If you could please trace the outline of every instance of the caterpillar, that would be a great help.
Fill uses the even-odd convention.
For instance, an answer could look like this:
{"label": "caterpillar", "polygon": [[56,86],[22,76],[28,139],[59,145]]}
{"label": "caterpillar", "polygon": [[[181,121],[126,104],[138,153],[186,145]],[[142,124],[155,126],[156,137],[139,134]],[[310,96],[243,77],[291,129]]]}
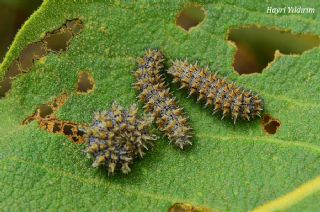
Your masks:
{"label": "caterpillar", "polygon": [[187,146],[192,144],[191,140],[191,128],[187,124],[187,119],[184,114],[183,109],[178,106],[169,89],[165,83],[164,79],[160,72],[163,67],[164,58],[162,54],[159,50],[152,50],[150,49],[146,51],[145,55],[137,60],[138,68],[134,73],[137,81],[134,86],[140,93],[138,97],[140,101],[144,103],[144,107],[153,117],[160,130],[169,138],[169,140],[182,149]]}
{"label": "caterpillar", "polygon": [[261,111],[263,110],[263,101],[258,95],[254,94],[250,91],[241,88],[232,82],[228,82],[227,80],[216,75],[209,73],[207,68],[202,68],[197,65],[199,64],[190,64],[186,61],[177,60],[173,62],[173,65],[167,71],[167,73],[173,76],[173,82],[182,84],[180,88],[186,88],[190,91],[189,96],[196,94],[198,95],[197,102],[203,99],[206,101],[205,106],[213,106],[214,113],[219,111],[222,112],[222,119],[229,115],[233,119],[235,124],[237,119],[240,117],[249,121],[249,120],[261,115]]}
{"label": "caterpillar", "polygon": [[151,134],[148,130],[152,122],[151,117],[144,117],[143,119],[139,118],[137,113],[138,111],[136,105],[131,106],[129,110],[125,110],[122,106],[115,102],[114,102],[110,111],[97,112],[94,116],[93,123],[90,127],[87,127],[83,130],[85,133],[84,137],[88,145],[85,151],[89,157],[93,157],[94,161],[92,165],[94,167],[102,166],[107,167],[109,174],[113,174],[116,169],[121,169],[122,172],[126,174],[131,170],[129,166],[133,161],[134,158],[139,157],[141,158],[145,155],[144,150],[148,150],[148,146],[152,146],[153,142],[156,138],[156,136]]}

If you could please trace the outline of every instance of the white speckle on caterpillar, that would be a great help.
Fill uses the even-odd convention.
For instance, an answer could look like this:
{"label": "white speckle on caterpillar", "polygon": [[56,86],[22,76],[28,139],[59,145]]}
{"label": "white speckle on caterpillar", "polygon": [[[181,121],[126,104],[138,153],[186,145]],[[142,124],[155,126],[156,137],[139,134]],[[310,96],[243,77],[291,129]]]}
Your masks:
{"label": "white speckle on caterpillar", "polygon": [[229,115],[231,116],[235,123],[238,117],[249,120],[261,115],[261,111],[263,110],[263,102],[261,98],[250,91],[245,90],[236,85],[232,82],[227,82],[226,79],[218,77],[216,74],[210,74],[206,68],[202,68],[195,64],[190,64],[186,61],[174,60],[172,67],[166,72],[173,76],[173,81],[180,83],[181,87],[189,90],[189,96],[195,93],[198,97],[197,100],[205,100],[205,106],[213,106],[214,113],[220,111],[222,112],[222,118]]}
{"label": "white speckle on caterpillar", "polygon": [[139,119],[137,112],[138,110],[134,104],[128,111],[124,109],[118,104],[114,102],[110,111],[97,112],[94,117],[93,124],[85,129],[85,138],[88,144],[86,151],[88,155],[94,158],[93,167],[102,166],[107,167],[109,174],[113,174],[116,169],[121,169],[122,172],[126,174],[130,171],[129,165],[133,162],[134,158],[139,157],[143,158],[144,150],[147,150],[150,145],[151,147],[155,139],[155,135],[151,135],[148,130],[152,122],[152,117]]}
{"label": "white speckle on caterpillar", "polygon": [[161,52],[157,50],[147,50],[144,56],[138,59],[139,68],[134,73],[137,81],[135,84],[135,88],[140,91],[139,99],[145,104],[144,108],[153,115],[155,121],[161,131],[165,133],[169,140],[182,149],[186,146],[192,144],[191,140],[191,128],[187,124],[187,119],[184,114],[182,108],[180,108],[167,87],[163,78],[160,72],[163,67],[164,58]]}

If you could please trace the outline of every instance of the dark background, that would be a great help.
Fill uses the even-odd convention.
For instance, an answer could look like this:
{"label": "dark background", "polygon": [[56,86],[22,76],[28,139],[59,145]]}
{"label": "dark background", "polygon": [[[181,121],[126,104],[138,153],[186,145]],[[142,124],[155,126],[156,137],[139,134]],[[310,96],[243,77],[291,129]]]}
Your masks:
{"label": "dark background", "polygon": [[2,62],[4,57],[14,38],[17,32],[28,18],[41,4],[43,0],[0,0],[0,63]]}

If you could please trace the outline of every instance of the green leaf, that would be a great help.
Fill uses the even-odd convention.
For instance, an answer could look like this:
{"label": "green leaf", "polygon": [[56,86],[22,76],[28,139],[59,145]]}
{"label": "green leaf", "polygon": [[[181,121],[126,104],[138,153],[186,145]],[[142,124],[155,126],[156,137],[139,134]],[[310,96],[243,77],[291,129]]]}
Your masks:
{"label": "green leaf", "polygon": [[[46,34],[60,28],[67,20],[80,19],[84,27],[81,33],[73,37],[67,50],[58,54],[50,53],[36,62],[27,73],[18,75],[13,81],[12,87],[4,98],[0,99],[0,176],[1,182],[0,207],[5,210],[41,210],[150,211],[167,211],[175,202],[182,202],[215,210],[247,211],[256,208],[310,210],[319,209],[319,169],[320,155],[319,136],[320,48],[314,48],[298,56],[280,55],[262,74],[238,75],[232,67],[236,47],[226,40],[228,28],[252,24],[274,27],[300,33],[320,34],[320,17],[315,14],[272,15],[265,12],[270,3],[235,2],[224,3],[197,1],[204,9],[206,16],[202,23],[188,32],[175,25],[175,17],[190,1],[149,1],[141,0],[123,3],[119,1],[69,1],[47,0],[30,18],[18,33],[0,68],[0,76],[4,76],[10,66],[28,44],[42,40]],[[69,94],[69,99],[57,113],[58,119],[81,123],[91,123],[93,112],[110,108],[113,99],[127,107],[136,102],[137,93],[131,86],[134,81],[131,71],[136,68],[136,58],[144,54],[145,48],[160,48],[168,60],[188,58],[191,62],[199,61],[202,66],[208,64],[211,70],[219,70],[220,75],[227,76],[238,84],[256,91],[264,98],[266,112],[281,121],[281,126],[275,135],[267,135],[263,130],[259,120],[248,123],[241,122],[234,126],[231,120],[221,120],[219,115],[212,116],[210,111],[191,99],[186,99],[187,93],[170,84],[173,92],[190,117],[190,124],[194,130],[194,145],[187,152],[169,146],[166,137],[161,138],[143,160],[135,162],[129,175],[118,174],[109,178],[105,171],[92,168],[91,163],[82,152],[83,146],[71,143],[64,135],[53,134],[39,128],[37,121],[23,126],[22,121],[32,114],[40,105],[51,101],[63,92]],[[76,92],[78,76],[81,71],[90,71],[95,81],[95,91],[82,96]],[[276,0],[273,5],[281,7],[299,4],[295,1],[289,4]],[[305,1],[303,6],[319,8],[319,4],[309,5]]]}

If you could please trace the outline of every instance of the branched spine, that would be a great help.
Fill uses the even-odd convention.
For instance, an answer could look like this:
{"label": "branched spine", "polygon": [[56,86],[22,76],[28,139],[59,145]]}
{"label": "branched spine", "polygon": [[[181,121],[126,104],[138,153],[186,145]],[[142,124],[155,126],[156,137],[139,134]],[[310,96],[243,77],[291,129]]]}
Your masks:
{"label": "branched spine", "polygon": [[207,68],[202,68],[195,64],[190,64],[186,61],[174,60],[172,67],[167,72],[174,77],[174,82],[178,82],[182,86],[179,88],[185,88],[189,90],[189,96],[195,94],[198,96],[197,101],[204,99],[206,103],[205,106],[213,106],[214,113],[220,111],[222,112],[222,118],[226,116],[230,115],[235,122],[240,117],[249,121],[249,120],[261,115],[261,111],[263,110],[263,102],[261,98],[250,91],[241,88],[233,83],[227,82],[226,79],[218,77],[216,74],[210,74]]}
{"label": "branched spine", "polygon": [[139,99],[145,104],[144,107],[147,111],[151,113],[160,130],[164,132],[173,143],[182,149],[186,146],[192,144],[190,140],[191,136],[191,128],[187,124],[187,119],[182,109],[178,106],[176,101],[173,97],[166,85],[163,77],[160,72],[163,67],[163,56],[159,50],[147,50],[143,58],[139,58],[138,61],[139,68],[134,73],[137,80],[135,84],[135,88],[140,91]]}
{"label": "branched spine", "polygon": [[85,135],[88,145],[86,150],[87,154],[95,159],[93,165],[94,167],[101,166],[107,167],[110,174],[113,174],[116,169],[120,169],[124,173],[128,173],[130,169],[129,165],[132,163],[134,158],[139,157],[143,158],[144,150],[147,150],[150,145],[151,147],[156,136],[149,134],[149,128],[152,122],[151,117],[140,119],[137,114],[138,108],[134,105],[127,111],[118,104],[114,102],[110,111],[97,112],[94,117],[93,124],[85,129]]}

